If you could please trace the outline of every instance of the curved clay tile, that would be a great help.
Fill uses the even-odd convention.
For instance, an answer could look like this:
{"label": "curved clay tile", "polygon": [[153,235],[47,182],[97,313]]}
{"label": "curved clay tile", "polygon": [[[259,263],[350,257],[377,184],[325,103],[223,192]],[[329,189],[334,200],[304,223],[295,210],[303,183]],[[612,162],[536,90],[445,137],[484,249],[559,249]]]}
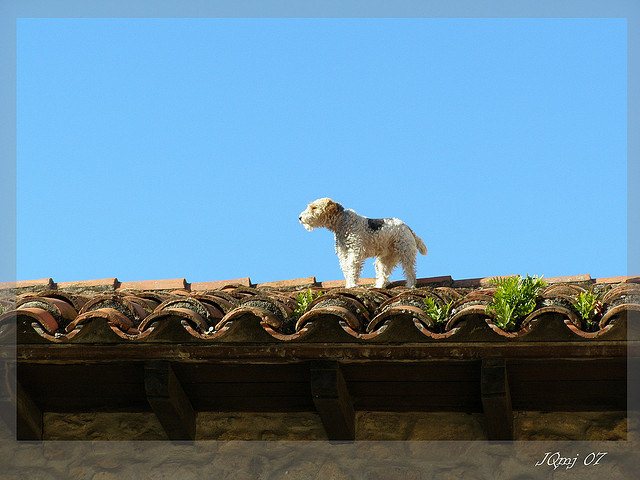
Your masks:
{"label": "curved clay tile", "polygon": [[251,315],[258,319],[262,323],[266,324],[277,331],[281,329],[284,323],[284,321],[281,315],[277,315],[270,309],[254,305],[246,304],[235,308],[225,315],[215,327],[215,331],[220,330],[228,323],[234,321],[238,321],[242,318]]}
{"label": "curved clay tile", "polygon": [[[303,314],[310,310],[319,302],[323,299],[330,298],[331,298],[330,294],[333,294],[333,291],[329,290],[325,290],[320,295],[316,297],[307,305],[307,309]],[[338,295],[333,295],[335,296],[340,296]]]}
{"label": "curved clay tile", "polygon": [[233,309],[217,324],[212,335],[215,335],[215,339],[221,342],[238,343],[246,342],[255,343],[275,343],[282,339],[277,337],[282,335],[281,331],[284,321],[269,310],[258,306],[244,305]]}
{"label": "curved clay tile", "polygon": [[370,332],[365,335],[361,335],[362,339],[372,343],[416,343],[440,341],[449,338],[457,332],[457,329],[443,333],[437,333],[427,327],[425,322],[431,322],[431,319],[420,309],[413,307],[404,307],[398,306],[389,309],[382,313],[373,320],[370,325]]}
{"label": "curved clay tile", "polygon": [[[201,335],[209,335],[214,329],[214,325],[224,316],[224,312],[216,304],[194,297],[174,297],[165,301],[156,307],[153,313],[146,317],[139,325],[140,339],[150,340],[160,338],[163,334],[167,339],[179,337],[185,332],[175,332],[181,324],[183,329],[193,337],[200,338]],[[176,324],[175,319],[180,319],[180,324]]]}
{"label": "curved clay tile", "polygon": [[133,323],[131,319],[114,308],[108,307],[104,307],[93,310],[89,310],[81,314],[72,322],[66,327],[67,339],[78,341],[89,341],[94,338],[107,339],[111,336],[104,326],[105,322],[112,332],[123,338],[128,338],[118,333],[129,333],[133,328]]}
{"label": "curved clay tile", "polygon": [[200,333],[205,333],[213,329],[212,324],[205,319],[198,311],[186,307],[184,302],[156,309],[157,310],[145,318],[139,325],[138,330],[143,333],[160,323],[169,322],[176,318],[187,321],[190,324]]}
{"label": "curved clay tile", "polygon": [[148,315],[153,312],[158,305],[154,300],[134,295],[123,295],[123,299],[130,302],[136,310],[137,316],[141,319],[145,318]]}
{"label": "curved clay tile", "polygon": [[456,301],[462,298],[467,292],[462,289],[455,289],[451,287],[437,287],[433,289],[433,292],[446,302],[452,301]]}
{"label": "curved clay tile", "polygon": [[223,336],[219,334],[220,341],[275,341],[275,337],[270,333],[275,331],[279,334],[292,333],[287,331],[287,325],[293,321],[293,309],[287,304],[289,299],[277,298],[261,294],[250,296],[239,302],[239,305],[228,311],[215,327],[215,332],[227,331]]}
{"label": "curved clay tile", "polygon": [[156,307],[153,313],[157,313],[177,309],[184,309],[196,313],[206,322],[208,326],[213,326],[217,321],[223,317],[223,311],[214,304],[201,301],[194,297],[190,296],[188,297],[180,297],[167,300]]}
{"label": "curved clay tile", "polygon": [[298,303],[296,298],[291,296],[286,293],[275,293],[268,295],[268,297],[278,302],[284,306],[288,317],[293,312],[294,312],[297,307]]}
{"label": "curved clay tile", "polygon": [[359,305],[359,308],[364,307],[363,312],[366,324],[374,316],[380,304],[387,300],[386,296],[382,295],[378,292],[365,288],[360,287],[356,288],[336,288],[329,291],[319,299],[339,298],[352,299]]}
{"label": "curved clay tile", "polygon": [[331,289],[324,288],[320,286],[311,286],[309,287],[300,289],[292,290],[279,290],[271,288],[260,288],[258,289],[264,292],[275,292],[278,294],[287,296],[295,299],[298,294],[303,293],[310,291],[314,293],[325,293],[331,290]]}
{"label": "curved clay tile", "polygon": [[360,338],[362,330],[360,326],[360,320],[355,317],[351,311],[343,307],[332,305],[319,306],[301,316],[296,325],[296,331],[299,335],[294,339],[301,342],[316,343],[320,342],[323,343],[341,342],[352,343]]}
{"label": "curved clay tile", "polygon": [[493,296],[488,294],[485,290],[479,290],[470,293],[455,301],[452,306],[451,312],[452,316],[447,322],[445,327],[445,331],[452,329],[455,325],[463,320],[468,316],[475,315],[479,315],[486,318],[490,318],[486,311],[487,306],[491,301]]}
{"label": "curved clay tile", "polygon": [[346,322],[355,331],[364,333],[366,326],[370,320],[369,312],[361,302],[354,297],[346,295],[341,292],[333,292],[333,291],[320,297],[311,303],[306,313],[299,318],[296,323],[296,331],[300,329],[306,322],[321,314],[334,315]]}
{"label": "curved clay tile", "polygon": [[[553,295],[546,297],[542,297],[538,308],[551,307],[555,306],[564,308],[569,310],[573,312],[575,311],[574,304],[576,298],[575,296],[559,295]],[[581,322],[579,321],[578,327]]]}
{"label": "curved clay tile", "polygon": [[59,328],[55,319],[48,311],[40,308],[27,308],[20,310],[11,310],[0,315],[0,345],[15,345],[16,342],[25,344],[42,343],[54,340],[57,334],[54,334]]}
{"label": "curved clay tile", "polygon": [[237,301],[232,301],[224,296],[213,294],[196,293],[191,296],[196,299],[203,304],[212,306],[224,315],[234,308],[237,304]]}
{"label": "curved clay tile", "polygon": [[271,313],[277,317],[283,322],[292,315],[293,309],[289,306],[289,302],[285,302],[280,299],[262,294],[249,297],[240,301],[238,307],[252,307],[261,308]]}
{"label": "curved clay tile", "polygon": [[190,294],[190,292],[188,290],[184,289],[179,289],[175,290],[171,290],[169,293],[170,295],[180,297],[189,296]]}
{"label": "curved clay tile", "polygon": [[169,299],[173,298],[170,293],[165,293],[149,291],[125,290],[121,290],[118,292],[124,296],[135,296],[144,299],[150,300],[157,304],[159,304]]}
{"label": "curved clay tile", "polygon": [[[351,309],[347,308],[342,304],[330,303],[332,299],[328,299],[324,304],[318,304],[301,316],[297,321],[295,327],[296,332],[300,330],[309,323],[314,323],[316,328],[320,321],[327,322],[338,323],[341,321],[348,325],[353,332],[363,331],[363,326],[360,319],[355,315]],[[350,299],[347,301],[356,302]]]}
{"label": "curved clay tile", "polygon": [[395,292],[386,288],[380,288],[373,287],[369,288],[370,292],[378,294],[380,297],[380,303],[381,303],[388,298],[390,298],[395,295]]}
{"label": "curved clay tile", "polygon": [[218,292],[226,292],[234,290],[238,288],[246,287],[250,288],[251,283],[249,279],[247,279],[247,282],[236,282],[226,283],[213,289],[213,291]]}
{"label": "curved clay tile", "polygon": [[77,317],[77,311],[71,304],[64,300],[58,298],[38,297],[27,297],[23,298],[17,302],[17,309],[36,308],[45,310],[55,318],[58,328],[64,328]]}
{"label": "curved clay tile", "polygon": [[19,316],[23,315],[37,322],[42,327],[43,331],[49,334],[53,334],[59,330],[59,324],[51,313],[51,312],[42,308],[34,307],[27,307],[29,306],[20,308],[13,312],[9,312],[7,313]]}
{"label": "curved clay tile", "polygon": [[470,291],[465,295],[457,302],[461,305],[468,303],[468,304],[489,303],[492,299],[495,293],[496,288],[483,288],[475,290]]}
{"label": "curved clay tile", "polygon": [[619,317],[623,317],[626,319],[627,315],[629,311],[640,312],[640,303],[625,303],[609,308],[603,316],[599,323],[599,327],[602,329],[605,328],[613,322],[618,320]]}
{"label": "curved clay tile", "polygon": [[[309,327],[305,326],[299,330],[292,333],[281,333],[280,329],[275,329],[270,325],[266,323],[261,323],[261,326],[270,336],[279,341],[286,342],[299,341],[304,339],[308,333]],[[312,326],[312,323],[308,324]]]}
{"label": "curved clay tile", "polygon": [[632,283],[623,283],[612,288],[604,294],[602,301],[607,309],[624,303],[629,304],[640,304],[640,284]]}
{"label": "curved clay tile", "polygon": [[553,298],[557,297],[568,298],[572,298],[576,296],[581,292],[586,291],[585,289],[581,287],[576,285],[559,284],[555,284],[544,288],[540,294],[540,297],[545,298]]}
{"label": "curved clay tile", "polygon": [[389,298],[378,306],[376,313],[378,315],[392,306],[399,305],[412,305],[420,308],[425,305],[423,300],[428,296],[432,296],[440,300],[440,297],[436,295],[431,291],[425,291],[422,289],[416,289],[412,291],[409,290]]}
{"label": "curved clay tile", "polygon": [[165,294],[157,292],[143,292],[125,291],[121,293],[127,297],[132,296],[142,301],[146,304],[147,308],[152,312],[162,303],[166,301],[178,297],[171,294]]}
{"label": "curved clay tile", "polygon": [[[202,320],[198,318],[198,314],[187,309],[173,309],[153,313],[140,324],[139,331],[133,339],[137,341],[148,343],[185,343],[198,341],[210,334],[206,333],[202,333]],[[209,331],[213,328],[209,326]]]}
{"label": "curved clay tile", "polygon": [[540,341],[575,340],[575,337],[566,325],[572,321],[577,321],[577,317],[573,311],[560,306],[552,306],[539,308],[535,310],[520,323],[520,328],[515,331],[508,331],[501,328],[495,323],[492,317],[488,314],[484,305],[469,305],[457,312],[447,323],[446,330],[458,328],[458,332],[453,338],[458,341]]}
{"label": "curved clay tile", "polygon": [[[490,318],[486,312],[486,304],[478,304],[480,303],[472,304],[466,303],[455,309],[456,313],[449,319],[445,327],[445,331],[449,331],[471,318],[476,317],[481,318],[484,323],[484,318]],[[480,325],[484,328],[481,322]]]}
{"label": "curved clay tile", "polygon": [[[377,329],[382,319],[386,319],[391,315],[411,315],[423,325],[424,329],[419,327],[420,331],[426,335],[435,338],[444,338],[450,335],[445,335],[447,328],[447,323],[436,323],[436,320],[431,317],[426,310],[425,297],[433,298],[438,304],[442,305],[446,301],[436,294],[435,291],[421,292],[405,292],[391,299],[381,306],[379,310],[380,312],[369,325],[367,331],[371,332]],[[455,313],[455,309],[452,308],[451,313]],[[443,292],[438,292],[444,297]]]}
{"label": "curved clay tile", "polygon": [[530,341],[547,341],[576,340],[575,331],[579,330],[581,324],[581,320],[572,308],[568,308],[561,305],[549,305],[538,308],[531,313],[522,321],[520,330],[516,331],[517,337],[527,337],[523,340]]}
{"label": "curved clay tile", "polygon": [[[491,317],[484,319],[485,324],[496,334],[504,339],[512,340],[516,339],[525,335],[529,332],[531,325],[525,323],[521,324],[519,329],[514,331],[505,330],[501,328],[495,323]],[[461,325],[460,331],[463,332],[465,327]]]}
{"label": "curved clay tile", "polygon": [[240,286],[226,291],[226,293],[235,298],[241,300],[247,297],[252,296],[261,295],[261,291],[257,289],[252,287]]}
{"label": "curved clay tile", "polygon": [[238,298],[232,296],[225,291],[219,290],[203,292],[196,292],[191,294],[195,298],[200,298],[201,296],[204,298],[209,298],[209,297],[217,299],[221,299],[227,302],[232,308],[238,304]]}
{"label": "curved clay tile", "polygon": [[75,311],[80,311],[89,298],[86,296],[58,290],[48,290],[38,293],[27,293],[19,296],[19,300],[30,299],[38,297],[55,298],[64,301],[74,307]]}
{"label": "curved clay tile", "polygon": [[83,307],[79,313],[82,314],[97,310],[106,309],[113,309],[119,312],[128,319],[133,326],[139,325],[142,320],[150,314],[149,306],[140,298],[135,297],[131,295],[116,294],[107,294],[99,295],[89,300]]}
{"label": "curved clay tile", "polygon": [[371,333],[379,329],[384,322],[390,321],[399,316],[408,316],[419,321],[430,328],[436,327],[434,321],[425,312],[422,308],[408,303],[398,303],[396,304],[391,304],[380,313],[371,321],[367,327],[367,333]]}

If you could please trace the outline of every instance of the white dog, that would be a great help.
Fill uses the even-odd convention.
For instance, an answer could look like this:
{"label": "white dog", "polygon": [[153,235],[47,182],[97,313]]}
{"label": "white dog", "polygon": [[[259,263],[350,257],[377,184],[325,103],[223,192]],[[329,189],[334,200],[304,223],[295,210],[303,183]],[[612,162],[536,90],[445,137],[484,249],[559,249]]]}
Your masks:
{"label": "white dog", "polygon": [[416,255],[418,251],[423,255],[427,255],[427,249],[423,241],[402,221],[396,218],[370,219],[359,215],[353,210],[345,210],[343,206],[329,198],[322,198],[311,202],[298,218],[301,223],[309,232],[316,227],[325,227],[334,232],[336,252],[346,281],[346,288],[356,287],[365,258],[375,257],[376,287],[381,288],[387,285],[389,276],[396,265],[400,262],[407,278],[406,285],[412,289],[416,285]]}

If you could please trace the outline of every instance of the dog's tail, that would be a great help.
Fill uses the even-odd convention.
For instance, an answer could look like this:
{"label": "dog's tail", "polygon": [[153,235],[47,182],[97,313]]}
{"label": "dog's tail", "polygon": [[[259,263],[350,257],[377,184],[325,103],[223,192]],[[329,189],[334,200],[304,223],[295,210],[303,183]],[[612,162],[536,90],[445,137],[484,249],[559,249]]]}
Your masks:
{"label": "dog's tail", "polygon": [[427,248],[425,244],[421,238],[416,235],[414,231],[410,228],[409,228],[415,240],[418,251],[423,255],[427,255]]}

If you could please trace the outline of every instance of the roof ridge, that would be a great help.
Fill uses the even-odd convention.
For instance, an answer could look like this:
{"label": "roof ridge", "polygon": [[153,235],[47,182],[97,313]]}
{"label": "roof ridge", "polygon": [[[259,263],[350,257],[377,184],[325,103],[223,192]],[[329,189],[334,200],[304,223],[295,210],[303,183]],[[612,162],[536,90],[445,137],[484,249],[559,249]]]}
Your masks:
{"label": "roof ridge", "polygon": [[[18,280],[14,282],[0,282],[0,290],[58,289],[62,290],[73,289],[100,289],[117,291],[122,290],[176,290],[199,291],[213,290],[236,285],[250,287],[296,288],[310,286],[314,286],[326,288],[344,288],[344,279],[330,280],[319,280],[314,276],[277,280],[255,283],[248,276],[231,279],[224,279],[201,281],[191,283],[185,278],[157,279],[151,279],[128,281],[122,281],[115,277],[57,282],[51,277],[29,280]],[[458,288],[477,288],[489,286],[494,278],[514,275],[496,275],[483,277],[455,279],[448,275],[441,276],[423,277],[417,279],[417,286],[443,285]],[[626,283],[640,283],[640,276],[632,275],[592,278],[590,274],[582,274],[551,277],[544,277],[545,281],[550,284],[561,283],[588,283],[603,284]],[[369,286],[375,282],[375,278],[360,278],[358,282],[359,286]],[[388,287],[403,286],[404,279],[389,283]]]}

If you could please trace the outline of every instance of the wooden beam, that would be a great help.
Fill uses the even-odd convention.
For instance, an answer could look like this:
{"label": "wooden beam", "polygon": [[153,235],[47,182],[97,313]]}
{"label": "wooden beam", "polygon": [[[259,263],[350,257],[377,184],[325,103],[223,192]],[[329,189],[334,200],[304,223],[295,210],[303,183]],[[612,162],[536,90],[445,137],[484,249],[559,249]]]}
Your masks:
{"label": "wooden beam", "polygon": [[95,363],[158,360],[173,361],[179,357],[181,363],[196,363],[215,360],[241,364],[253,359],[261,362],[266,360],[285,363],[295,361],[326,359],[326,360],[369,361],[408,360],[412,361],[435,360],[497,358],[593,358],[625,357],[632,355],[640,356],[640,342],[612,341],[601,341],[590,339],[583,342],[522,342],[518,341],[463,343],[444,341],[440,343],[388,344],[339,344],[284,342],[278,344],[260,345],[238,345],[212,342],[208,344],[152,343],[139,343],[123,341],[119,344],[99,345],[65,343],[17,344],[17,360],[32,363],[57,363],[64,364],[71,362]]}
{"label": "wooden beam", "polygon": [[145,364],[145,389],[148,401],[170,440],[179,441],[191,441],[195,440],[196,425],[195,421],[196,415],[191,403],[184,391],[169,362],[163,361],[156,361]]}
{"label": "wooden beam", "polygon": [[351,441],[355,439],[355,413],[352,401],[348,391],[347,386],[338,364],[338,362],[311,362],[310,375],[312,395],[315,406],[320,416],[329,440],[342,441]]}
{"label": "wooden beam", "polygon": [[16,388],[17,393],[16,398],[16,420],[17,440],[34,441],[42,441],[43,437],[43,416],[42,412],[25,389],[17,381]]}
{"label": "wooden beam", "polygon": [[27,391],[16,379],[16,375],[15,362],[3,360],[0,363],[0,416],[8,428],[12,436],[20,441],[42,441],[43,437],[43,415],[41,410]]}
{"label": "wooden beam", "polygon": [[506,363],[504,359],[497,359],[483,359],[481,369],[481,396],[485,418],[487,435],[489,440],[513,440],[513,416],[510,392],[507,377]]}
{"label": "wooden beam", "polygon": [[2,358],[0,361],[0,417],[8,429],[12,438],[16,437],[16,387],[15,362],[11,362]]}

